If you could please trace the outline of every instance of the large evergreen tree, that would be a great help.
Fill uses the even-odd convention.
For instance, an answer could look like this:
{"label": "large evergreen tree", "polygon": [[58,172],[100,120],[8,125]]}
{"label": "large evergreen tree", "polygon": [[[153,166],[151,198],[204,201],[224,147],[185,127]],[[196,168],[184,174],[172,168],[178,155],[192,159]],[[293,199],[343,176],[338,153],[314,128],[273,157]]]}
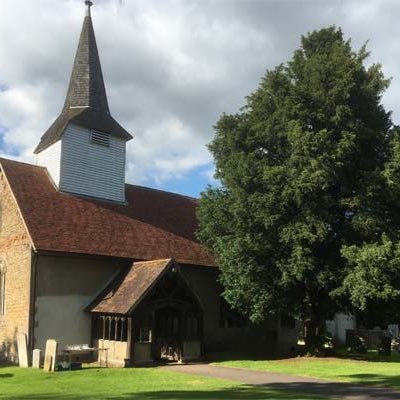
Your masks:
{"label": "large evergreen tree", "polygon": [[209,146],[215,160],[217,178],[223,183],[220,188],[209,188],[202,195],[198,215],[200,223],[198,235],[202,243],[214,252],[221,270],[221,281],[224,287],[224,297],[235,308],[245,313],[254,321],[265,319],[268,314],[285,313],[305,321],[306,344],[312,346],[321,331],[324,321],[340,309],[351,307],[365,308],[371,300],[385,301],[399,295],[400,261],[399,229],[400,217],[400,143],[399,136],[381,102],[381,97],[390,82],[384,78],[380,65],[364,66],[368,55],[365,46],[358,51],[352,50],[350,40],[345,40],[340,29],[329,27],[302,37],[300,47],[289,62],[267,72],[256,91],[250,95],[240,113],[233,115],[222,115],[215,127],[215,137]]}

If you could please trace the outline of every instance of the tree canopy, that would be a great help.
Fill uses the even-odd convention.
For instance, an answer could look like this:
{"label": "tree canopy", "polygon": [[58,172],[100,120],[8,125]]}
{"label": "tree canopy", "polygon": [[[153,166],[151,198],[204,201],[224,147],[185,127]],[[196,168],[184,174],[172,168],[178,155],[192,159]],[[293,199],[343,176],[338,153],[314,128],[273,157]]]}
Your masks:
{"label": "tree canopy", "polygon": [[239,113],[232,115],[223,114],[215,126],[215,136],[209,146],[215,160],[216,174],[222,187],[209,187],[202,195],[198,212],[199,224],[198,238],[215,254],[220,267],[225,299],[235,308],[248,315],[253,321],[262,320],[269,314],[284,313],[305,320],[315,334],[323,321],[337,311],[353,307],[364,309],[371,300],[386,300],[397,297],[400,292],[400,135],[380,100],[389,83],[378,64],[365,66],[369,54],[364,45],[358,52],[352,49],[350,40],[345,40],[339,28],[329,27],[305,35],[290,61],[266,72],[257,89],[246,98],[246,103]]}

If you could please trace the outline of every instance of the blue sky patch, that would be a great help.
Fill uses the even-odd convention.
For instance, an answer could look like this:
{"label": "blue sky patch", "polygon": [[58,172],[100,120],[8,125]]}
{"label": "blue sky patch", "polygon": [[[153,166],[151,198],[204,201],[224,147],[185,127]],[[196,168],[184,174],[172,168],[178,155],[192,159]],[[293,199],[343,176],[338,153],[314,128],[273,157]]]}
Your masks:
{"label": "blue sky patch", "polygon": [[9,131],[6,127],[0,125],[0,151],[11,156],[17,156],[21,155],[19,149],[15,146],[10,145],[5,143],[4,138],[5,134]]}
{"label": "blue sky patch", "polygon": [[152,187],[159,189],[169,191],[186,195],[198,198],[200,197],[200,193],[206,189],[207,185],[211,184],[212,186],[216,186],[218,183],[210,181],[209,172],[213,165],[207,165],[206,167],[202,166],[195,169],[183,177],[179,179],[172,179],[166,182],[161,185],[156,185],[149,183],[144,185]]}

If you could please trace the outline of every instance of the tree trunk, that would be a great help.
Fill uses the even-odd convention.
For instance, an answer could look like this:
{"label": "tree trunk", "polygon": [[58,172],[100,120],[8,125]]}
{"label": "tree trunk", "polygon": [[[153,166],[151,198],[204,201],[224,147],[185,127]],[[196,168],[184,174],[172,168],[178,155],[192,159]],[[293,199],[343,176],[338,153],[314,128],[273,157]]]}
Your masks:
{"label": "tree trunk", "polygon": [[323,353],[324,347],[323,339],[324,331],[322,322],[313,316],[304,320],[304,332],[305,348],[306,354],[319,355]]}

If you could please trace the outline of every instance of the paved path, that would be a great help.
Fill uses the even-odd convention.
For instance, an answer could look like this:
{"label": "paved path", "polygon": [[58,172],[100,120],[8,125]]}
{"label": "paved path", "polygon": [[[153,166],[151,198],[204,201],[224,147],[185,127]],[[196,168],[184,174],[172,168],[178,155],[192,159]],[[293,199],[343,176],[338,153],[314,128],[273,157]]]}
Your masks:
{"label": "paved path", "polygon": [[220,378],[239,382],[252,385],[268,385],[270,388],[287,390],[305,394],[313,394],[337,399],[356,400],[400,400],[400,391],[389,390],[385,388],[355,385],[350,383],[337,382],[305,377],[301,377],[277,373],[267,372],[236,368],[220,367],[207,364],[172,364],[162,368],[179,372],[216,378]]}

